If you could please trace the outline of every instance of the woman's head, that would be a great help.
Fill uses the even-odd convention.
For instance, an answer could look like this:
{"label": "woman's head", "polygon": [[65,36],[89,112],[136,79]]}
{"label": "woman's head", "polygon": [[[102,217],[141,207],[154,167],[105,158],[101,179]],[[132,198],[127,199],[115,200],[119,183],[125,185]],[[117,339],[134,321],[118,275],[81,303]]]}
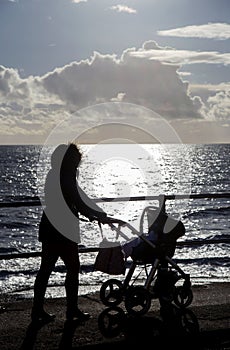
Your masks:
{"label": "woman's head", "polygon": [[60,144],[54,151],[51,157],[51,164],[52,168],[59,168],[59,169],[71,171],[72,170],[76,170],[82,158],[82,155],[79,149],[76,144],[72,143],[68,144]]}

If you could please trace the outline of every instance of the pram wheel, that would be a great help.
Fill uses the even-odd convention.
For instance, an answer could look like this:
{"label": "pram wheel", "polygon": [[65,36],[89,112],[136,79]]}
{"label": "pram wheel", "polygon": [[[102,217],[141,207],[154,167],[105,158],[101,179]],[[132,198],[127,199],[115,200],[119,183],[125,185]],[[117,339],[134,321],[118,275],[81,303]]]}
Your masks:
{"label": "pram wheel", "polygon": [[98,327],[104,337],[110,338],[115,337],[119,335],[122,329],[125,318],[125,315],[123,310],[119,307],[111,307],[102,311],[98,318]]}
{"label": "pram wheel", "polygon": [[174,293],[173,299],[175,304],[179,307],[186,307],[190,305],[193,299],[193,293],[191,289],[192,288],[184,288],[183,286],[179,286],[175,288]]}
{"label": "pram wheel", "polygon": [[123,285],[121,281],[116,279],[109,279],[103,283],[100,289],[100,298],[104,305],[109,306],[115,306],[119,304],[120,304],[123,299]]}
{"label": "pram wheel", "polygon": [[144,315],[149,309],[151,305],[151,296],[148,290],[141,286],[135,286],[129,288],[125,299],[125,306],[127,311],[130,315],[139,316]]}

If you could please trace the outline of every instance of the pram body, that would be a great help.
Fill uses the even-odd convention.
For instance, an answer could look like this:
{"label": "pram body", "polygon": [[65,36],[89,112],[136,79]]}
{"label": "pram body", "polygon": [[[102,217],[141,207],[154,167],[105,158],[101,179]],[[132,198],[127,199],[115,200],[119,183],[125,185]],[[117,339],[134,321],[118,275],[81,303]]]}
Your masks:
{"label": "pram body", "polygon": [[[128,223],[124,224],[131,229],[133,233],[138,235],[135,243],[131,242],[132,248],[129,252],[131,259],[131,263],[122,283],[120,279],[113,278],[106,280],[102,285],[100,289],[100,299],[107,307],[116,306],[124,301],[125,307],[128,313],[134,315],[143,315],[151,308],[151,299],[159,299],[160,305],[165,306],[173,302],[179,307],[183,308],[191,304],[193,296],[190,279],[190,275],[185,273],[172,258],[175,252],[177,239],[185,234],[185,229],[183,223],[168,216],[165,212],[158,210],[154,207],[149,206],[144,209],[141,219],[139,232]],[[144,269],[146,278],[143,285],[137,284],[137,278],[133,277],[137,267]],[[147,234],[143,233],[143,218],[147,212],[149,223]],[[128,246],[124,244],[124,252]],[[112,229],[119,230],[114,225]]]}

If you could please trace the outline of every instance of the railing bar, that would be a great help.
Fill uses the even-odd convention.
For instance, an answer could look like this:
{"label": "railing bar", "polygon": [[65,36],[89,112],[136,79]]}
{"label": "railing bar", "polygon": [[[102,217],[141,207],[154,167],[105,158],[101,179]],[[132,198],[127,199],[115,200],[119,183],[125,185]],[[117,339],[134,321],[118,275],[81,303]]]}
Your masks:
{"label": "railing bar", "polygon": [[[166,195],[164,196],[165,200],[169,200],[192,199],[216,198],[230,198],[230,193],[214,193],[204,194],[200,193],[202,194],[186,194],[170,195]],[[152,196],[145,196],[123,197],[104,197],[95,199],[91,199],[97,202],[109,202],[136,201],[140,201],[159,200],[159,196],[158,195],[154,195]],[[0,208],[7,207],[33,206],[40,206],[41,204],[40,200],[36,199],[36,200],[27,201],[9,202],[0,202]]]}
{"label": "railing bar", "polygon": [[[223,238],[218,240],[217,239],[201,240],[200,240],[180,241],[176,243],[176,246],[180,247],[187,246],[201,245],[210,244],[230,243],[230,238]],[[4,254],[0,254],[0,260],[8,260],[18,258],[38,257],[41,256],[41,252],[25,252],[27,253],[22,253]],[[79,248],[79,253],[83,253],[98,252],[99,248],[100,247],[92,247],[84,248],[86,247],[82,248]]]}
{"label": "railing bar", "polygon": [[[230,198],[230,193],[214,193],[210,194],[190,194],[166,195],[164,196],[165,200],[191,199],[195,199],[214,198]],[[116,197],[112,198],[102,197],[103,198],[93,199],[97,202],[110,201],[136,201],[159,200],[159,196],[135,196],[133,197]]]}

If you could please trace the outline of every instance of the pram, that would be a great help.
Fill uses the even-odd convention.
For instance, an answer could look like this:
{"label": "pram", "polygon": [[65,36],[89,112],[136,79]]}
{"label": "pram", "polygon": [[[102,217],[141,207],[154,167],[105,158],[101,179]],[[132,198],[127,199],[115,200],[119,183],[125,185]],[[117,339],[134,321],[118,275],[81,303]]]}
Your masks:
{"label": "pram", "polygon": [[[131,258],[131,263],[128,271],[125,275],[123,283],[119,278],[111,278],[102,283],[100,290],[100,298],[104,305],[111,307],[116,307],[123,301],[128,314],[138,316],[146,314],[150,308],[152,299],[159,299],[160,305],[163,307],[174,302],[179,308],[184,308],[191,304],[193,299],[193,295],[191,287],[190,275],[184,272],[172,258],[175,251],[177,239],[185,234],[185,228],[182,222],[171,217],[161,210],[152,206],[148,206],[143,211],[140,222],[140,231],[137,231],[133,226],[126,222],[123,222],[123,226],[116,227],[113,223],[109,226],[120,235],[124,226],[128,227],[138,238],[131,242],[125,243],[122,247],[124,252],[128,250]],[[137,275],[134,279],[134,273],[138,267],[144,271],[146,278],[143,285],[137,284]],[[146,213],[148,218],[148,233],[144,233],[143,223]]]}

